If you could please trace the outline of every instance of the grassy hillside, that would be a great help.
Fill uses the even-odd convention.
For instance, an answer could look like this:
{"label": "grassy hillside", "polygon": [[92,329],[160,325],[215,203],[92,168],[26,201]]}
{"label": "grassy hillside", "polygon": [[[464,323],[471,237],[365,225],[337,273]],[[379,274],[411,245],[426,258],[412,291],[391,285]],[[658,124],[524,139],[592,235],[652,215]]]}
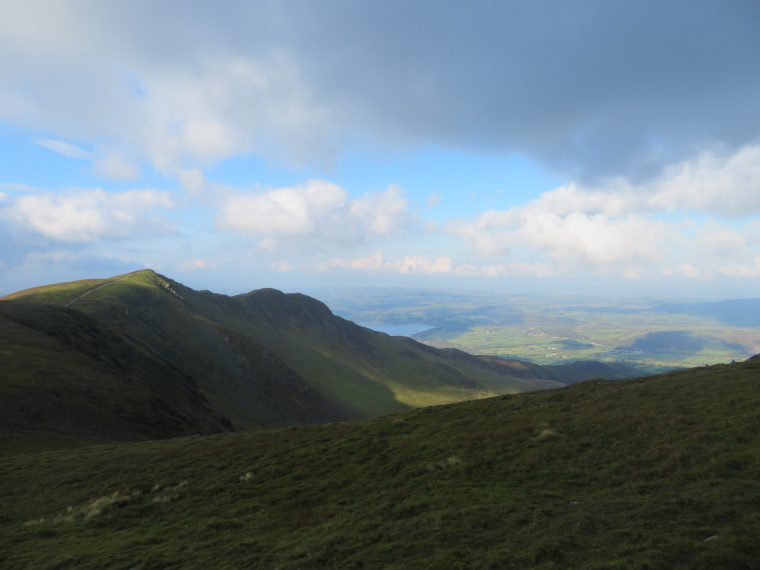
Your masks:
{"label": "grassy hillside", "polygon": [[94,441],[125,441],[232,430],[230,422],[213,410],[192,378],[135,342],[78,311],[41,305],[5,305],[0,310],[0,433],[30,441],[48,441],[53,433]]}
{"label": "grassy hillside", "polygon": [[0,423],[0,433],[21,433],[28,437],[71,436],[96,441],[125,441],[277,425],[310,424],[366,418],[427,406],[562,385],[595,376],[617,378],[626,374],[607,365],[588,364],[578,370],[554,369],[491,358],[479,358],[457,350],[437,350],[407,338],[387,336],[335,316],[324,304],[307,296],[263,289],[232,297],[191,289],[147,269],[115,277],[40,287],[6,296],[0,303],[0,348],[7,357],[0,360],[0,394],[11,412]]}
{"label": "grassy hillside", "polygon": [[564,388],[426,408],[359,422],[287,428],[28,454],[0,459],[0,565],[4,568],[277,568],[281,569],[354,568],[540,568],[757,569],[760,552],[760,360],[706,367],[635,380],[583,382]]}
{"label": "grassy hillside", "polygon": [[[344,412],[342,419],[364,417],[401,411],[420,403],[419,388],[423,387],[422,404],[428,404],[491,395],[501,392],[533,388],[528,382],[518,382],[519,386],[499,386],[498,392],[457,371],[438,367],[434,350],[421,355],[397,345],[397,340],[335,317],[322,303],[302,295],[285,295],[275,290],[265,289],[234,297],[195,291],[151,271],[143,271],[99,282],[89,282],[85,297],[80,288],[61,296],[45,287],[9,297],[16,301],[66,304],[151,345],[162,347],[162,354],[182,368],[193,371],[212,402],[242,427],[251,427],[245,420],[246,413],[235,408],[256,405],[253,396],[247,402],[242,384],[255,371],[246,369],[250,348],[256,346],[273,355]],[[493,377],[497,384],[504,384],[504,379]],[[272,405],[282,397],[269,398]],[[260,363],[247,368],[261,369]]]}

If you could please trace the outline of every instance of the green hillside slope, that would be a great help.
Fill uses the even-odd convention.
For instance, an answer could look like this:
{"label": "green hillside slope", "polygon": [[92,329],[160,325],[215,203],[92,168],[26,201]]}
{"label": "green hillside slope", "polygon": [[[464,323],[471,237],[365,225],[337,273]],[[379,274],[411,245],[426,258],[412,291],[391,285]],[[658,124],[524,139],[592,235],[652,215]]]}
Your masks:
{"label": "green hillside slope", "polygon": [[[170,436],[267,426],[318,423],[366,418],[427,406],[562,385],[595,376],[620,377],[620,372],[598,363],[590,364],[580,373],[491,358],[476,357],[454,349],[438,350],[409,339],[378,333],[336,316],[322,303],[307,296],[265,289],[231,297],[192,289],[147,269],[111,278],[39,287],[9,295],[0,301],[0,316],[35,314],[35,337],[18,337],[10,320],[0,320],[0,344],[9,356],[0,360],[0,378],[13,378],[19,408],[34,410],[31,418],[43,415],[43,409],[69,410],[64,415],[73,417],[78,403],[101,414],[93,418],[83,411],[80,424],[92,424],[95,432],[114,441],[159,437],[157,430],[143,430],[143,420],[130,411],[159,389],[171,394],[188,390],[199,396],[211,414],[201,422],[202,410],[185,410],[184,400],[162,398],[166,408],[160,415],[189,415],[193,421],[177,424]],[[66,341],[69,332],[55,330],[61,313],[98,332],[87,349]],[[102,388],[72,402],[70,384],[79,391],[78,376],[98,376]],[[57,434],[97,438],[56,419],[54,413],[43,427],[46,433],[58,426]],[[125,376],[128,367],[102,364],[125,358],[127,351],[146,365],[140,372]],[[35,346],[56,343],[56,351],[39,358],[41,351]],[[114,428],[123,420],[137,423],[125,431]],[[27,421],[18,429],[31,430],[34,421]],[[105,418],[112,427],[99,426]],[[112,348],[123,356],[111,357]],[[46,396],[38,397],[43,386]],[[55,363],[62,363],[59,374]]]}
{"label": "green hillside slope", "polygon": [[93,319],[76,310],[40,305],[4,305],[0,309],[0,433],[22,436],[64,434],[95,441],[123,441],[232,430],[230,422],[213,410],[193,379],[163,359],[124,336],[101,325]]}
{"label": "green hillside slope", "polygon": [[358,422],[226,434],[123,445],[102,445],[74,451],[44,452],[0,459],[0,565],[4,568],[210,568],[348,569],[363,568],[430,569],[451,568],[757,569],[760,547],[760,360],[707,367],[633,380],[583,382],[564,388],[440,406]]}

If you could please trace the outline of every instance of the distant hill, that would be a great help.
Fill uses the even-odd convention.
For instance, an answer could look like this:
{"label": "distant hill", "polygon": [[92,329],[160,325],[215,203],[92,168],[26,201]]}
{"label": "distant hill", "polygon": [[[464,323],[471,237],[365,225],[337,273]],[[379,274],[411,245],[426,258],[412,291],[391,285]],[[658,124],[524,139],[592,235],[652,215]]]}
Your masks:
{"label": "distant hill", "polygon": [[708,335],[696,335],[688,331],[660,331],[647,334],[640,338],[636,339],[630,345],[617,347],[613,350],[613,354],[629,354],[633,353],[661,355],[667,355],[667,359],[674,360],[681,358],[686,358],[707,350],[730,351],[739,354],[746,354],[747,348],[737,343],[730,343],[718,338]]}
{"label": "distant hill", "polygon": [[554,570],[561,569],[757,569],[760,554],[760,359],[741,363],[703,367],[633,380],[583,382],[567,387],[424,408],[363,421],[253,431],[0,457],[0,565],[4,568],[148,568],[407,569],[411,570],[476,569]]}
{"label": "distant hill", "polygon": [[752,299],[739,299],[714,302],[670,303],[666,303],[655,306],[653,310],[669,313],[679,313],[702,317],[710,317],[729,325],[744,327],[755,327],[760,326],[760,298]]}
{"label": "distant hill", "polygon": [[286,294],[273,289],[262,289],[231,297],[192,289],[148,269],[114,277],[43,286],[8,295],[0,303],[0,432],[34,439],[65,438],[92,441],[131,441],[270,426],[321,423],[373,417],[424,406],[558,386],[583,379],[606,376],[615,379],[637,372],[598,363],[552,367],[475,356],[453,349],[437,350],[405,337],[392,337],[359,326],[332,314],[325,304],[301,294]]}

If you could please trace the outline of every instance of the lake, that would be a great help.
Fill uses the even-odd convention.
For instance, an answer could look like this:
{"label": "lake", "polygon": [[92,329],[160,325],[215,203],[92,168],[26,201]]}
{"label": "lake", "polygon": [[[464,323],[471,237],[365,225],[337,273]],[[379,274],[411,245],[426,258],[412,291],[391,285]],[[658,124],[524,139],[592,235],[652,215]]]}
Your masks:
{"label": "lake", "polygon": [[408,323],[404,324],[362,324],[361,326],[380,332],[388,334],[392,336],[410,336],[433,328],[432,326],[418,323]]}

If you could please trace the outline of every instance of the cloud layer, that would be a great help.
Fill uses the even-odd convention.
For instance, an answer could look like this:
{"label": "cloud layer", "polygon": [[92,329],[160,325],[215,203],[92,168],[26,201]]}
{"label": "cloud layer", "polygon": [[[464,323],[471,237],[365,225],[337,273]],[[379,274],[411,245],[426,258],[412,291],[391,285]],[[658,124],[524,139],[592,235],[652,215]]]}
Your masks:
{"label": "cloud layer", "polygon": [[[502,211],[490,210],[473,219],[458,219],[447,227],[450,233],[462,239],[483,256],[508,256],[536,252],[563,270],[596,269],[616,269],[628,277],[637,278],[653,269],[664,274],[679,273],[688,277],[700,279],[715,272],[727,275],[747,275],[755,271],[740,265],[728,270],[723,264],[730,258],[744,258],[758,246],[755,222],[739,231],[736,225],[757,215],[760,209],[760,147],[748,147],[727,158],[705,153],[692,160],[670,166],[660,176],[637,185],[620,178],[598,187],[572,184],[544,193],[534,200]],[[678,216],[678,222],[667,218],[670,212]]]}
{"label": "cloud layer", "polygon": [[281,247],[296,247],[301,250],[314,248],[326,244],[339,244],[347,246],[368,241],[372,238],[392,235],[407,229],[413,222],[401,188],[394,185],[381,192],[369,193],[352,201],[344,189],[332,183],[322,180],[311,180],[295,187],[274,189],[258,192],[237,193],[227,197],[221,207],[217,225],[222,230],[258,236],[262,247],[273,251]]}
{"label": "cloud layer", "polygon": [[73,243],[87,243],[107,240],[148,237],[173,231],[172,226],[163,216],[164,211],[174,207],[174,202],[167,193],[153,190],[134,190],[118,193],[110,193],[99,189],[70,191],[63,194],[48,193],[18,196],[0,195],[0,221],[17,232],[21,232],[55,241]]}
{"label": "cloud layer", "polygon": [[[204,252],[190,250],[173,265],[184,271],[223,267],[233,259],[250,258],[251,262],[278,272],[345,273],[500,277],[521,276],[535,277],[593,275],[631,279],[678,276],[703,282],[721,277],[750,278],[760,277],[760,223],[755,219],[760,211],[760,147],[745,147],[730,157],[705,152],[692,160],[669,166],[661,175],[636,185],[621,177],[598,186],[573,183],[553,189],[528,202],[502,210],[490,210],[470,218],[458,218],[440,226],[425,218],[426,204],[412,205],[398,185],[352,198],[344,188],[325,180],[313,179],[291,187],[238,189],[211,184],[218,194],[214,208],[206,213],[215,217],[213,226],[203,230],[216,243],[227,239],[227,245],[206,245]],[[0,223],[8,244],[25,242],[30,252],[39,252],[52,245],[62,252],[87,246],[96,251],[104,243],[128,243],[147,238],[183,235],[173,218],[186,219],[195,202],[178,202],[169,192],[146,189],[110,192],[99,189],[77,189],[54,192],[4,183],[8,192],[0,193]],[[64,153],[79,154],[66,146],[46,142],[47,147]],[[19,264],[18,244],[2,258]],[[182,239],[193,242],[195,229],[189,228]]]}
{"label": "cloud layer", "polygon": [[[499,277],[601,275],[639,279],[655,276],[703,281],[760,276],[760,144],[759,3],[745,0],[614,3],[594,0],[560,3],[545,0],[461,3],[389,0],[306,2],[302,0],[228,0],[222,9],[212,0],[103,2],[98,0],[29,0],[5,3],[0,28],[0,57],[0,123],[25,133],[39,154],[61,154],[90,176],[104,178],[111,185],[61,183],[41,190],[27,180],[0,180],[0,269],[23,264],[25,259],[105,259],[198,271],[247,265],[283,273]],[[563,179],[562,185],[532,198],[506,187],[496,200],[495,188],[442,189],[390,179],[351,187],[328,169],[354,154],[384,152],[396,158],[411,150],[445,148],[447,152],[517,155]],[[250,180],[225,181],[213,167],[233,158],[255,156]],[[173,242],[171,251],[133,246],[138,240],[157,236]],[[499,208],[475,204],[476,195],[488,191]],[[126,186],[128,182],[152,176],[149,190]],[[448,215],[465,195],[473,206]]]}
{"label": "cloud layer", "polygon": [[323,160],[336,152],[338,140],[350,135],[390,145],[427,144],[488,148],[525,154],[585,181],[619,174],[639,181],[706,149],[730,152],[758,141],[760,85],[755,59],[760,50],[760,4],[741,0],[712,3],[673,0],[665,4],[651,0],[622,4],[585,0],[565,5],[540,1],[483,2],[466,5],[378,0],[362,2],[229,1],[222,11],[216,2],[201,0],[157,5],[146,0],[108,4],[92,0],[31,0],[6,6],[0,25],[0,50],[15,55],[0,62],[0,117],[55,130],[63,137],[92,136],[148,159],[164,172],[213,162],[251,151],[273,155],[292,162]]}

